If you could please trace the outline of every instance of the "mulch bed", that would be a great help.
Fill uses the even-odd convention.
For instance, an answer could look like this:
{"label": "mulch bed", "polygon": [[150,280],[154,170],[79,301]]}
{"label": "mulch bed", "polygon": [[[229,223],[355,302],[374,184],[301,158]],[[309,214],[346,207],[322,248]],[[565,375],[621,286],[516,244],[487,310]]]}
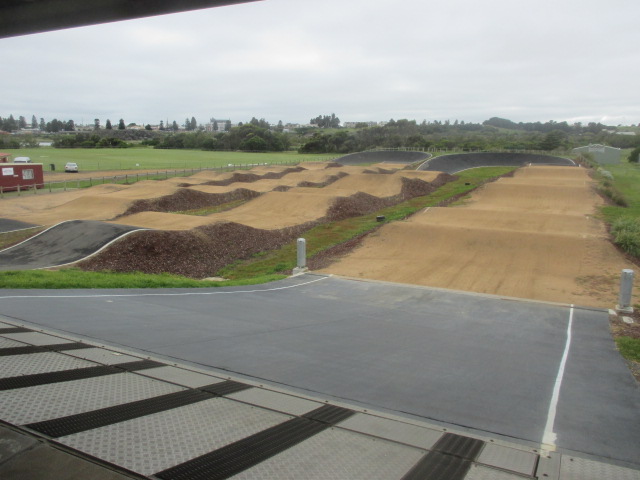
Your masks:
{"label": "mulch bed", "polygon": [[309,224],[275,231],[257,229],[237,223],[229,222],[204,226],[187,231],[143,231],[134,233],[124,238],[97,255],[77,264],[81,269],[95,271],[107,270],[117,272],[129,272],[136,271],[153,274],[157,274],[166,272],[193,278],[204,278],[212,276],[223,267],[235,261],[248,258],[256,253],[276,249],[296,238],[303,231],[309,228]]}
{"label": "mulch bed", "polygon": [[247,189],[241,188],[230,192],[219,194],[207,193],[186,189],[181,189],[172,194],[147,200],[139,200],[134,202],[121,216],[129,215],[146,211],[163,212],[172,212],[192,210],[208,207],[216,206],[239,200],[248,200],[261,195],[260,193]]}

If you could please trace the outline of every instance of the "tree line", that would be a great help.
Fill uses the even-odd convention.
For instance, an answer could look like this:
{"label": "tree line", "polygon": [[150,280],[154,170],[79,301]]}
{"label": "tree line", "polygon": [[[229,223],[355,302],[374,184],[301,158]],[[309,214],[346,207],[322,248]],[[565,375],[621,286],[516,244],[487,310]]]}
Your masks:
{"label": "tree line", "polygon": [[[11,131],[36,125],[41,130],[53,133],[53,146],[61,148],[121,148],[140,143],[158,148],[180,149],[274,151],[296,149],[302,153],[334,153],[343,154],[379,148],[454,149],[473,151],[502,149],[507,150],[563,150],[592,143],[599,143],[621,148],[640,148],[640,135],[615,135],[615,128],[594,122],[586,124],[549,121],[544,123],[540,122],[518,123],[499,117],[493,117],[481,123],[458,121],[439,121],[391,120],[383,126],[370,126],[364,123],[357,124],[356,128],[327,132],[328,128],[335,129],[341,120],[334,114],[317,116],[310,121],[317,128],[301,128],[286,134],[281,120],[274,126],[263,118],[252,117],[250,121],[232,128],[229,120],[218,121],[211,117],[208,131],[193,118],[184,120],[185,131],[181,130],[176,121],[167,126],[161,121],[159,130],[153,130],[149,124],[143,129],[134,129],[121,118],[115,126],[108,119],[104,128],[96,118],[92,132],[74,132],[75,122],[54,119],[48,123],[32,115],[31,124],[22,116],[17,119],[12,115],[6,118],[0,117],[0,130]],[[39,146],[34,135],[0,135],[0,148],[15,148]]]}
{"label": "tree line", "polygon": [[282,133],[271,130],[267,127],[256,125],[252,123],[248,123],[232,128],[227,132],[211,133],[202,131],[185,133],[176,133],[144,141],[142,143],[160,149],[191,149],[214,150],[236,150],[266,152],[264,151],[283,151],[288,150],[291,144],[289,137]]}
{"label": "tree line", "polygon": [[494,150],[564,150],[592,143],[600,143],[620,148],[632,148],[640,145],[640,136],[618,135],[611,132],[611,128],[600,124],[579,124],[569,125],[565,122],[555,122],[519,124],[495,117],[482,123],[474,123],[439,121],[418,123],[414,120],[391,120],[386,125],[362,128],[357,128],[353,131],[340,131],[332,133],[315,132],[306,134],[310,137],[298,148],[301,153],[336,153],[343,154],[379,148],[413,148],[425,150],[457,149],[471,151]]}

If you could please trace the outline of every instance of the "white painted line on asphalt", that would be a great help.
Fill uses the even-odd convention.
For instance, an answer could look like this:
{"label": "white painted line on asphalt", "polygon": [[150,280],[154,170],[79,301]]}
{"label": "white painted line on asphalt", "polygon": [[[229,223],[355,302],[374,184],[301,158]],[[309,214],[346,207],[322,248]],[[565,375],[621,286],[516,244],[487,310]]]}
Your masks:
{"label": "white painted line on asphalt", "polygon": [[563,355],[559,367],[549,408],[547,418],[546,424],[542,441],[543,449],[550,451],[554,451],[556,446],[557,434],[553,431],[557,410],[557,406],[565,369],[571,343],[572,335],[572,327],[574,312],[574,305],[571,305],[567,330],[567,337]]}
{"label": "white painted line on asphalt", "polygon": [[191,292],[177,293],[151,293],[129,294],[106,294],[84,295],[42,295],[0,296],[0,299],[58,299],[81,298],[100,298],[123,297],[141,297],[164,296],[184,296],[233,294],[248,293],[269,292],[290,289],[318,282],[329,278],[333,275],[329,275],[314,280],[287,286],[263,289],[228,291]]}

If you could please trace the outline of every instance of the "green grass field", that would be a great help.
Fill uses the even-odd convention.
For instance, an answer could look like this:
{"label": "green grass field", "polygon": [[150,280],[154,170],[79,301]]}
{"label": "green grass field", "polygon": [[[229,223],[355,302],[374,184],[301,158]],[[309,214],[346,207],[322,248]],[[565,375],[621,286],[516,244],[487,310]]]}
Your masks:
{"label": "green grass field", "polygon": [[627,217],[640,218],[640,164],[635,164],[624,161],[616,165],[607,165],[603,167],[613,175],[613,184],[618,191],[623,195],[629,207],[608,206],[603,208],[603,213],[608,222],[612,222],[621,217]]}
{"label": "green grass field", "polygon": [[256,153],[238,152],[219,152],[211,151],[154,149],[150,147],[137,147],[121,149],[61,149],[49,147],[40,148],[11,150],[12,157],[23,156],[31,157],[32,162],[44,164],[44,172],[50,171],[50,165],[54,163],[56,171],[64,171],[64,165],[68,162],[76,162],[79,166],[80,172],[107,170],[121,170],[154,169],[164,170],[215,167],[225,167],[230,164],[237,166],[252,164],[269,164],[292,163],[308,161],[322,161],[329,160],[336,157],[331,155],[299,154],[295,152]]}

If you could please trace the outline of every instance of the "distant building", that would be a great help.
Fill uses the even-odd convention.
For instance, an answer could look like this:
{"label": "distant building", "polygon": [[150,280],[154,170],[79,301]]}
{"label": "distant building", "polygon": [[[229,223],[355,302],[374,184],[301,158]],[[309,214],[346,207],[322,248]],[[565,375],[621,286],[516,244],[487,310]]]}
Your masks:
{"label": "distant building", "polygon": [[[227,119],[214,119],[216,124],[217,124],[217,130],[214,130],[214,123],[211,122],[204,125],[205,131],[210,132],[215,132],[213,131],[221,132],[225,132],[225,131],[227,123],[231,121]],[[233,128],[237,126],[237,125],[231,123],[230,128]]]}
{"label": "distant building", "polygon": [[594,160],[600,164],[613,164],[620,163],[621,157],[621,149],[598,144],[591,144],[591,145],[575,148],[573,149],[573,153],[590,153]]}
{"label": "distant building", "polygon": [[0,163],[8,163],[11,156],[11,154],[9,153],[0,152]]}
{"label": "distant building", "polygon": [[378,122],[370,121],[361,121],[357,122],[346,122],[342,125],[346,128],[356,128],[360,126],[370,127],[374,127],[379,125],[379,123]]}

